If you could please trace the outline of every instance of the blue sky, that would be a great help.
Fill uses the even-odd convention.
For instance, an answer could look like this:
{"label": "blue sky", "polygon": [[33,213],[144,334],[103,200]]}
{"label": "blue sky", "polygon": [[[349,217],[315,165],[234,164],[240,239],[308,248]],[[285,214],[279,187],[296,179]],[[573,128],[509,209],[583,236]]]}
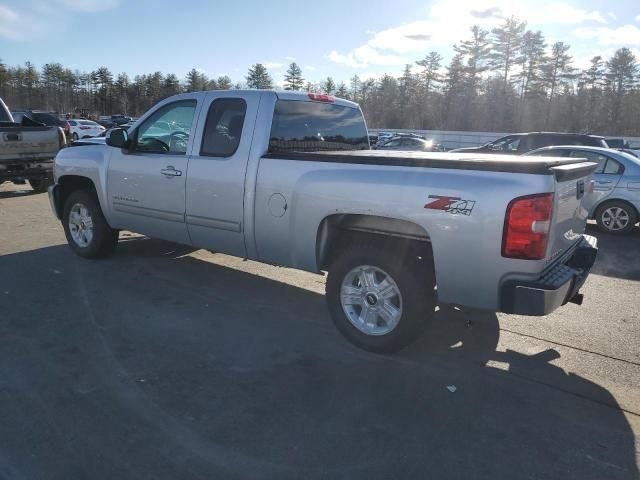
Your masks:
{"label": "blue sky", "polygon": [[467,36],[469,26],[475,23],[490,29],[511,13],[528,22],[530,28],[542,30],[549,42],[560,40],[570,43],[577,66],[584,66],[593,55],[609,56],[618,47],[629,46],[640,57],[640,0],[603,1],[547,0],[524,1],[510,0],[396,0],[392,1],[327,0],[306,5],[302,2],[269,1],[216,2],[205,0],[0,0],[0,59],[11,65],[21,64],[28,60],[40,66],[48,62],[59,62],[70,68],[89,71],[103,65],[116,73],[123,71],[132,75],[157,71],[176,73],[181,78],[194,66],[209,76],[229,75],[234,82],[243,81],[248,67],[255,62],[264,62],[277,82],[281,82],[286,65],[294,59],[302,67],[305,79],[317,81],[329,76],[345,81],[356,73],[362,77],[400,73],[405,63],[413,63],[432,50],[440,52],[446,59],[450,58],[453,43]]}

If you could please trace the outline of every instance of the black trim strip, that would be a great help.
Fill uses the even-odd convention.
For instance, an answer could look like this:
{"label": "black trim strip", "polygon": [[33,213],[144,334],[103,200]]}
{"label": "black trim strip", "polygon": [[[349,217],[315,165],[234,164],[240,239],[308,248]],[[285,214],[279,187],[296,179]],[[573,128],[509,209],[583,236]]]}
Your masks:
{"label": "black trim strip", "polygon": [[555,173],[551,169],[555,167],[563,167],[571,173],[575,165],[585,163],[578,159],[545,157],[507,157],[500,155],[491,155],[443,153],[403,152],[391,152],[372,150],[354,150],[356,151],[269,153],[262,157],[266,159],[272,159],[372,165],[418,167],[472,170],[517,173],[551,175]]}

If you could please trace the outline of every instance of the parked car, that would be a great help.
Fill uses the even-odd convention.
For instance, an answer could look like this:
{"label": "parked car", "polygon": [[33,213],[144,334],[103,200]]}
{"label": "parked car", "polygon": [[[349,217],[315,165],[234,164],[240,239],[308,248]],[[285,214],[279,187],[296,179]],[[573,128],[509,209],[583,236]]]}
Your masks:
{"label": "parked car", "polygon": [[571,158],[584,158],[589,161],[596,162],[598,166],[594,173],[595,184],[593,193],[586,197],[584,204],[589,213],[589,218],[595,219],[598,225],[602,230],[612,233],[628,233],[640,219],[640,158],[617,150],[594,147],[558,146],[545,148],[529,152],[526,156],[547,156]]}
{"label": "parked car", "polygon": [[106,128],[93,121],[89,120],[73,119],[68,121],[70,125],[71,133],[73,141],[76,141],[80,139],[98,136],[107,130]]}
{"label": "parked car", "polygon": [[62,119],[55,113],[43,111],[19,111],[11,112],[15,122],[20,123],[24,123],[23,119],[26,117],[32,121],[45,126],[54,126],[62,128],[67,139],[71,139],[70,124],[66,119]]}
{"label": "parked car", "polygon": [[22,184],[28,181],[35,192],[44,192],[53,181],[53,159],[57,152],[66,145],[66,137],[62,129],[57,126],[44,126],[21,115],[20,122],[16,121],[2,100],[0,100],[0,183],[7,181]]}
{"label": "parked car", "polygon": [[116,114],[111,116],[111,122],[115,124],[120,125],[128,123],[132,121],[131,117],[120,114]]}
{"label": "parked car", "polygon": [[608,147],[613,148],[619,149],[628,148],[629,144],[622,138],[607,138],[605,140],[608,146]]}
{"label": "parked car", "polygon": [[[369,150],[365,121],[358,104],[323,94],[258,90],[185,93],[162,100],[141,118],[131,130],[113,129],[103,145],[93,144],[65,149],[56,157],[56,185],[50,189],[50,201],[74,253],[84,257],[101,257],[114,252],[121,229],[255,260],[315,272],[328,271],[326,294],[329,310],[337,328],[355,345],[374,352],[394,352],[410,343],[433,314],[436,300],[455,305],[529,315],[545,315],[568,301],[581,302],[579,291],[596,257],[595,238],[582,235],[586,220],[581,207],[584,188],[597,164],[571,158],[507,158],[489,155],[383,151]],[[165,125],[179,127],[164,133]]]}
{"label": "parked car", "polygon": [[392,150],[415,151],[424,151],[429,152],[438,151],[442,151],[441,145],[437,144],[430,140],[423,140],[425,139],[409,136],[397,136],[390,139],[383,144],[375,147],[379,150]]}
{"label": "parked car", "polygon": [[451,152],[456,152],[495,153],[504,154],[521,155],[532,150],[548,146],[559,145],[581,145],[607,148],[608,146],[603,137],[590,135],[567,133],[543,132],[536,132],[532,133],[522,133],[505,136],[481,146],[477,147],[470,147],[453,149]]}

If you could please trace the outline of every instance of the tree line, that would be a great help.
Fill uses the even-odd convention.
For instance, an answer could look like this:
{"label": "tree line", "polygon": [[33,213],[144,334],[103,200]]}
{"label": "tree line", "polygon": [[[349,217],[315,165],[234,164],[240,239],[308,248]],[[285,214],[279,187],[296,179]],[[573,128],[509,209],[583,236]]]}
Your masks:
{"label": "tree line", "polygon": [[[547,130],[640,136],[640,71],[638,60],[628,47],[619,48],[610,58],[593,57],[588,68],[576,69],[568,44],[561,41],[548,45],[541,31],[528,30],[526,22],[512,16],[490,31],[473,25],[467,37],[454,45],[451,60],[445,65],[440,53],[433,51],[395,75],[385,74],[378,78],[361,78],[356,74],[346,82],[337,82],[330,76],[320,82],[305,81],[301,67],[292,61],[284,76],[283,87],[289,90],[320,91],[359,102],[370,127],[394,129],[408,128],[421,129],[487,131],[524,131]],[[7,66],[0,59],[0,96],[14,109],[43,109],[61,112],[87,111],[93,114],[123,113],[139,116],[158,101],[176,93],[216,89],[245,88],[269,89],[274,87],[274,82],[266,67],[258,62],[251,66],[242,82],[235,83],[227,76],[210,78],[194,68],[182,80],[172,73],[155,72],[130,78],[126,73],[113,74],[106,66],[88,73],[69,69],[58,63],[45,64],[40,70],[29,62],[19,66]]]}

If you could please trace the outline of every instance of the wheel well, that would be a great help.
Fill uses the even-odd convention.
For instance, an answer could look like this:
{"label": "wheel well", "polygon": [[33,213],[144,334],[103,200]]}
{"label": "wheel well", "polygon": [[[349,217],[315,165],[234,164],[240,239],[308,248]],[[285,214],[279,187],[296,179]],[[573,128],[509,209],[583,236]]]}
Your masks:
{"label": "wheel well", "polygon": [[593,210],[591,217],[592,219],[596,219],[596,214],[599,209],[606,205],[610,203],[616,202],[620,202],[626,204],[632,209],[636,216],[636,218],[640,218],[640,213],[638,210],[633,204],[626,200],[618,198],[613,198],[611,199],[607,198],[597,205]]}
{"label": "wheel well", "polygon": [[94,183],[89,178],[80,176],[68,175],[59,178],[57,182],[60,187],[55,200],[56,212],[59,218],[62,218],[63,209],[66,201],[70,194],[74,191],[82,189],[91,189],[97,197],[97,194]]}
{"label": "wheel well", "polygon": [[316,254],[319,270],[326,270],[335,256],[346,244],[366,238],[384,243],[385,247],[391,248],[399,252],[404,252],[403,256],[414,254],[432,262],[433,253],[429,236],[423,228],[413,222],[385,217],[354,214],[336,214],[327,217],[322,221],[318,229],[316,243]]}

